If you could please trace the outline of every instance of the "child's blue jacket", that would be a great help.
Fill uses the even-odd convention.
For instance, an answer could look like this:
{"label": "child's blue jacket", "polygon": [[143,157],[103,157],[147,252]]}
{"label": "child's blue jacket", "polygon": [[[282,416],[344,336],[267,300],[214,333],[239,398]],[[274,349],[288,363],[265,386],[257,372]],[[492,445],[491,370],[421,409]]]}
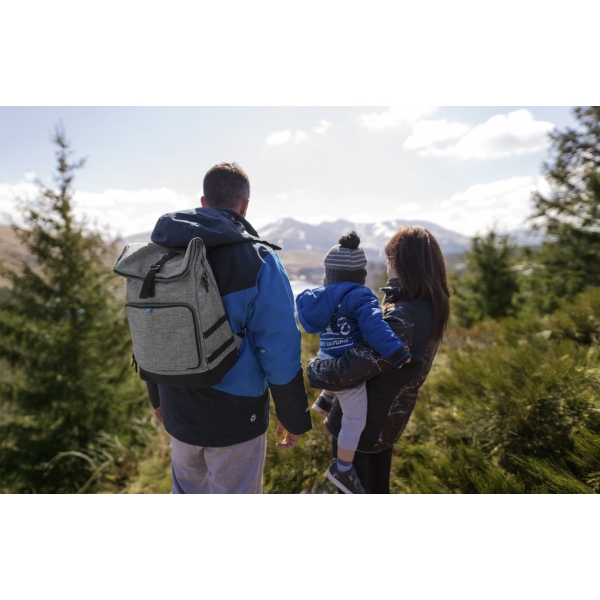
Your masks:
{"label": "child's blue jacket", "polygon": [[[394,364],[398,364],[410,356],[402,341],[397,337],[383,319],[377,296],[374,292],[365,286],[349,282],[341,282],[303,291],[296,299],[299,321],[308,333],[319,333],[322,341],[334,330],[331,337],[341,341],[340,345],[328,347],[322,343],[322,349],[333,356],[339,356],[363,339],[376,351]],[[347,328],[346,332],[335,331],[336,325],[341,322]]]}

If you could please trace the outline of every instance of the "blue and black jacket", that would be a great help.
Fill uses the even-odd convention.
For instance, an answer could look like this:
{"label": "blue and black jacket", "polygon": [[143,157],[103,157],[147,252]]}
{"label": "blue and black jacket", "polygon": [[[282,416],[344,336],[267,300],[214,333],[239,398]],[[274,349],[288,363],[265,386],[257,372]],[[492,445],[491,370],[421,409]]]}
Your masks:
{"label": "blue and black jacket", "polygon": [[278,419],[290,433],[301,434],[312,428],[301,363],[301,335],[296,323],[294,300],[289,280],[279,257],[269,246],[251,239],[245,233],[258,237],[257,233],[241,215],[231,209],[213,208],[197,208],[161,216],[152,232],[151,241],[169,247],[186,247],[192,238],[200,236],[206,248],[208,260],[213,271],[232,330],[243,338],[236,363],[219,384],[209,388],[187,389],[148,383],[150,399],[155,409],[160,405],[166,431],[178,440],[188,444],[207,447],[223,447],[251,440],[265,432],[269,422],[269,389],[272,394]]}
{"label": "blue and black jacket", "polygon": [[402,342],[383,319],[382,311],[377,297],[373,291],[365,286],[350,282],[340,282],[302,292],[296,300],[300,322],[308,333],[319,333],[321,350],[334,357],[339,357],[357,345],[364,339],[371,347],[394,365],[398,365],[408,359],[410,355]]}

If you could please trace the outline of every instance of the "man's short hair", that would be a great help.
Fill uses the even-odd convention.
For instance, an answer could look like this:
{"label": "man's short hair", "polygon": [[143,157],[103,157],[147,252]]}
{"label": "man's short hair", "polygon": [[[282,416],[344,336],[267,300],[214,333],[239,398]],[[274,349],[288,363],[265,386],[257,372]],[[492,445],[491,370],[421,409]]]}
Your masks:
{"label": "man's short hair", "polygon": [[237,209],[242,203],[242,202],[250,197],[250,185],[249,178],[243,170],[236,162],[231,163],[221,163],[211,168],[206,174],[203,183],[203,193],[206,205],[210,207]]}

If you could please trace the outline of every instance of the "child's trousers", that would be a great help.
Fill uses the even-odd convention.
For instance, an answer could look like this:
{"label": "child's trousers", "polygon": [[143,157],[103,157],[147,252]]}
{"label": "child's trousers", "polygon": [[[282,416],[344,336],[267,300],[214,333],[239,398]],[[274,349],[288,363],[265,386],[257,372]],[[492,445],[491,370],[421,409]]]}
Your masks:
{"label": "child's trousers", "polygon": [[[341,429],[338,439],[338,447],[350,451],[356,451],[361,434],[366,424],[367,408],[367,397],[366,382],[364,382],[355,388],[334,392],[339,400],[343,415],[341,423]],[[320,350],[318,356],[322,359],[329,359],[334,357]]]}

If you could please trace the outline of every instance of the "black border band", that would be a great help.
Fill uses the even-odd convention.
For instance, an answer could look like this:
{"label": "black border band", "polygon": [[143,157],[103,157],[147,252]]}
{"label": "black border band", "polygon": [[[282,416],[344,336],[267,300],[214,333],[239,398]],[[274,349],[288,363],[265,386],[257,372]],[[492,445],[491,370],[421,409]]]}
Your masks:
{"label": "black border band", "polygon": [[216,350],[206,359],[207,363],[208,365],[219,357],[227,347],[229,347],[234,340],[235,339],[232,335],[225,343]]}
{"label": "black border band", "polygon": [[215,332],[216,332],[218,328],[226,322],[228,321],[228,317],[225,313],[221,318],[216,321],[207,331],[203,332],[203,336],[205,339],[209,337]]}
{"label": "black border band", "polygon": [[142,380],[154,383],[175,387],[193,389],[206,388],[218,384],[229,370],[233,367],[237,360],[237,350],[234,346],[231,351],[214,369],[210,369],[203,373],[175,375],[162,375],[146,371],[140,368],[140,376]]}

